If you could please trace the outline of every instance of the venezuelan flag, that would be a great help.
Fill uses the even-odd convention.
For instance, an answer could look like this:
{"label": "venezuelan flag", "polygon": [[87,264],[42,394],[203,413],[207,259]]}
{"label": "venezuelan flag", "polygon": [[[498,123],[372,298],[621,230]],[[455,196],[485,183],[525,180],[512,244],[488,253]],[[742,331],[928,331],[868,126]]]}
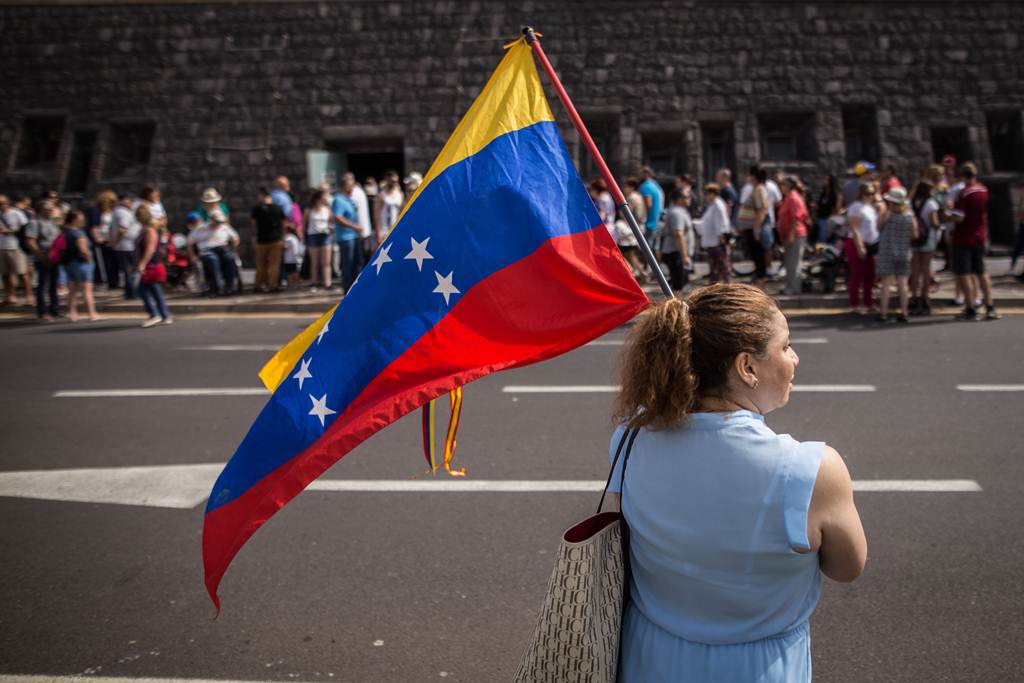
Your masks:
{"label": "venezuelan flag", "polygon": [[323,472],[371,435],[416,408],[486,374],[547,359],[579,346],[635,316],[648,303],[604,226],[565,149],[542,89],[529,46],[519,40],[509,50],[445,146],[387,237],[342,302],[281,350],[260,374],[273,394],[214,485],[207,505],[203,534],[205,583],[219,611],[218,585],[229,564],[245,542],[267,520]]}

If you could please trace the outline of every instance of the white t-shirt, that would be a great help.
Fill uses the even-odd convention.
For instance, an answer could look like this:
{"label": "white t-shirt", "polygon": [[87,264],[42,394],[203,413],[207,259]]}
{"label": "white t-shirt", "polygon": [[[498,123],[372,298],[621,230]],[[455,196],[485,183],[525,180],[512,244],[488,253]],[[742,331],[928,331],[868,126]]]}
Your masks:
{"label": "white t-shirt", "polygon": [[389,191],[381,191],[382,202],[378,217],[378,230],[383,237],[390,230],[401,211],[404,200],[403,192],[399,189],[395,188]]}
{"label": "white t-shirt", "polygon": [[284,238],[283,255],[283,262],[287,264],[299,264],[299,254],[301,250],[301,244],[296,235],[291,233],[287,233]]}
{"label": "white t-shirt", "polygon": [[727,208],[725,203],[720,197],[716,197],[712,204],[706,210],[702,217],[695,222],[696,228],[700,235],[700,247],[705,248],[719,247],[721,243],[720,238],[723,234],[728,234],[731,230]]}
{"label": "white t-shirt", "polygon": [[877,213],[874,207],[859,201],[855,201],[848,209],[847,213],[848,219],[856,217],[860,217],[859,227],[858,230],[865,245],[873,244],[879,240],[879,233],[877,227]]}
{"label": "white t-shirt", "polygon": [[357,214],[357,222],[360,227],[359,233],[360,237],[369,237],[371,233],[371,225],[369,205],[367,196],[363,188],[356,184],[353,188],[350,198],[356,208]]}
{"label": "white t-shirt", "polygon": [[[113,244],[116,251],[131,252],[135,250],[135,242],[141,230],[141,225],[136,218],[133,209],[118,205],[114,210],[111,218],[108,235],[108,243]],[[118,241],[117,234],[120,229],[125,229],[125,233]]]}
{"label": "white t-shirt", "polygon": [[212,223],[205,223],[189,233],[189,244],[194,244],[200,253],[208,252],[220,247],[228,246],[234,240],[238,240],[238,233],[229,224],[220,224],[216,226]]}
{"label": "white t-shirt", "polygon": [[941,228],[941,225],[938,226],[932,222],[932,217],[939,209],[938,201],[934,197],[930,197],[923,205],[920,212],[920,218],[923,224],[932,230]]}
{"label": "white t-shirt", "polygon": [[308,221],[307,234],[330,234],[331,230],[331,213],[328,207],[324,206],[310,211],[308,215]]}
{"label": "white t-shirt", "polygon": [[19,249],[19,245],[17,235],[17,231],[29,222],[26,214],[19,209],[13,207],[8,209],[3,213],[3,218],[6,228],[13,231],[9,233],[0,233],[0,250],[12,250]]}

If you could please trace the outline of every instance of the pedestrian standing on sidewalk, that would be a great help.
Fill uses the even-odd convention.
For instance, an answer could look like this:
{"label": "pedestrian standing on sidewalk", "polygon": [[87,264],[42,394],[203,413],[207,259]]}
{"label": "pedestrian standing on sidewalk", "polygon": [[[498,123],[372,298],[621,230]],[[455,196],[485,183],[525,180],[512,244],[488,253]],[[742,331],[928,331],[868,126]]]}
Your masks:
{"label": "pedestrian standing on sidewalk", "polygon": [[876,198],[876,186],[870,182],[860,185],[855,201],[851,203],[847,212],[848,233],[844,242],[844,250],[849,268],[848,289],[848,298],[851,312],[867,314],[873,306],[873,288],[875,280],[875,257],[877,253],[879,234],[877,228],[879,207]]}
{"label": "pedestrian standing on sidewalk", "polygon": [[95,206],[87,213],[87,223],[90,240],[94,246],[94,253],[97,276],[95,280],[98,285],[101,281],[109,289],[114,289],[118,287],[116,258],[108,240],[114,209],[117,204],[117,196],[113,191],[105,190],[95,196]]}
{"label": "pedestrian standing on sidewalk", "polygon": [[803,196],[801,183],[794,177],[790,176],[783,179],[781,188],[784,194],[784,198],[779,210],[778,219],[779,236],[784,248],[784,264],[786,271],[786,284],[782,293],[790,295],[798,295],[802,293],[802,270],[803,252],[807,238],[807,226],[809,216]]}
{"label": "pedestrian standing on sidewalk", "polygon": [[377,195],[374,200],[374,213],[376,220],[376,237],[378,245],[383,243],[397,219],[404,203],[404,198],[398,173],[393,170],[386,170]]}
{"label": "pedestrian standing on sidewalk", "polygon": [[611,472],[609,489],[629,531],[628,551],[632,575],[620,634],[619,680],[786,683],[811,681],[811,640],[809,620],[820,598],[822,574],[838,582],[850,582],[861,576],[867,560],[867,542],[854,499],[850,474],[840,454],[821,441],[799,441],[769,429],[764,415],[787,404],[799,358],[790,345],[788,323],[771,298],[751,286],[718,284],[696,290],[684,299],[670,299],[651,305],[632,329],[625,351],[615,419],[622,424],[611,438],[611,457],[627,429],[636,430],[627,464],[621,456]]}
{"label": "pedestrian standing on sidewalk", "polygon": [[646,212],[646,219],[643,225],[645,238],[652,251],[657,251],[657,245],[658,229],[664,208],[665,194],[659,183],[655,179],[653,169],[647,165],[641,168],[640,174],[642,181],[639,188],[639,192],[644,200]]}
{"label": "pedestrian standing on sidewalk", "polygon": [[80,211],[72,209],[65,214],[63,227],[64,239],[63,265],[68,281],[68,295],[69,319],[73,322],[78,321],[77,308],[77,294],[81,293],[86,306],[89,320],[94,321],[100,320],[95,308],[93,293],[93,273],[94,265],[89,242],[84,229],[84,214]]}
{"label": "pedestrian standing on sidewalk", "polygon": [[719,282],[730,283],[732,276],[729,241],[731,229],[727,203],[720,197],[720,186],[715,183],[707,183],[704,188],[704,203],[706,208],[702,217],[694,222],[696,231],[700,237],[700,245],[704,249],[709,267],[709,280],[711,284]]}
{"label": "pedestrian standing on sidewalk", "polygon": [[135,243],[141,230],[133,208],[135,200],[132,194],[126,193],[120,197],[118,205],[113,212],[110,225],[110,233],[108,237],[108,243],[112,245],[116,258],[118,276],[124,279],[124,299],[129,300],[136,298],[137,274],[135,270]]}
{"label": "pedestrian standing on sidewalk", "polygon": [[24,289],[24,305],[32,305],[32,295],[28,259],[19,242],[19,236],[29,221],[25,213],[12,206],[7,196],[0,194],[0,275],[3,279],[4,289],[3,304],[14,304],[18,280],[20,280]]}
{"label": "pedestrian standing on sidewalk", "polygon": [[752,166],[749,171],[746,185],[741,193],[740,199],[741,205],[737,215],[737,230],[744,243],[747,257],[754,263],[754,284],[758,289],[765,290],[767,275],[767,264],[766,251],[771,248],[771,234],[772,226],[770,216],[771,199],[766,186],[767,174],[761,166]]}
{"label": "pedestrian standing on sidewalk", "polygon": [[361,244],[360,239],[361,229],[358,223],[358,216],[355,204],[351,199],[354,183],[354,179],[343,177],[339,191],[334,195],[331,205],[331,212],[333,220],[335,237],[339,252],[339,268],[341,279],[341,288],[343,293],[347,293],[354,282],[361,265]]}
{"label": "pedestrian standing on sidewalk", "polygon": [[910,194],[911,206],[918,223],[919,232],[917,237],[912,244],[912,260],[909,286],[911,295],[910,310],[911,315],[931,315],[930,290],[933,277],[932,262],[942,229],[940,221],[941,211],[941,201],[938,195],[938,185],[942,179],[942,167],[934,164],[926,169]]}
{"label": "pedestrian standing on sidewalk", "polygon": [[301,264],[302,244],[297,234],[296,226],[291,223],[287,223],[286,232],[283,242],[283,252],[282,261],[288,289],[293,288],[298,283]]}
{"label": "pedestrian standing on sidewalk", "polygon": [[50,250],[62,230],[53,219],[59,215],[59,211],[50,200],[42,200],[37,205],[34,218],[30,220],[25,229],[26,241],[30,253],[34,259],[37,282],[35,295],[37,316],[41,322],[50,322],[59,317],[58,281],[59,263],[52,262],[49,256]]}
{"label": "pedestrian standing on sidewalk", "polygon": [[665,228],[659,251],[659,260],[669,267],[669,283],[672,290],[680,293],[688,283],[688,273],[692,263],[689,253],[690,251],[686,236],[692,232],[692,220],[686,207],[690,204],[690,198],[686,192],[675,189],[670,196],[670,204],[666,213]]}
{"label": "pedestrian standing on sidewalk", "polygon": [[162,283],[166,282],[167,276],[165,261],[168,252],[169,236],[163,222],[156,219],[147,205],[143,204],[136,210],[136,217],[142,227],[136,244],[136,270],[141,274],[138,292],[149,317],[141,326],[147,328],[160,324],[172,324],[173,321],[165,302],[162,289]]}
{"label": "pedestrian standing on sidewalk", "polygon": [[829,219],[843,211],[842,196],[839,192],[835,175],[830,174],[825,176],[821,190],[814,208],[815,220],[817,232],[814,238],[817,243],[827,243],[829,235]]}
{"label": "pedestrian standing on sidewalk", "polygon": [[976,283],[980,284],[986,307],[985,319],[995,320],[1001,317],[996,311],[992,295],[991,279],[986,270],[984,259],[986,244],[988,240],[988,207],[989,195],[987,187],[977,180],[977,168],[971,161],[961,165],[960,174],[966,184],[958,194],[954,211],[950,214],[955,225],[952,236],[953,252],[953,271],[964,290],[965,308],[957,317],[962,320],[975,320],[978,316],[976,309]]}
{"label": "pedestrian standing on sidewalk", "polygon": [[888,318],[890,288],[895,283],[897,288],[900,310],[896,320],[901,323],[907,323],[909,311],[908,277],[911,263],[911,244],[919,235],[917,223],[905,189],[901,186],[895,186],[883,196],[886,206],[878,221],[880,235],[877,262],[877,274],[881,279],[880,306],[879,322],[886,322]]}
{"label": "pedestrian standing on sidewalk", "polygon": [[310,263],[310,276],[313,292],[317,291],[318,287],[330,288],[332,283],[331,255],[333,238],[332,219],[327,192],[318,189],[312,196],[310,206],[306,213],[306,242]]}
{"label": "pedestrian standing on sidewalk", "polygon": [[280,269],[283,246],[284,227],[286,215],[266,188],[260,187],[258,195],[258,202],[251,211],[250,217],[255,230],[255,240],[254,249],[256,264],[254,292],[264,293],[269,291],[278,292],[280,288]]}

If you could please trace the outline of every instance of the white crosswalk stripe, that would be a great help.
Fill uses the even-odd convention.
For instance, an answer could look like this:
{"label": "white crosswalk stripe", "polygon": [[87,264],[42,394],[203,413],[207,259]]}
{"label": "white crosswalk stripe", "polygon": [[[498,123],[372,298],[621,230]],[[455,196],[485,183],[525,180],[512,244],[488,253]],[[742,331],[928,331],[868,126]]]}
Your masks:
{"label": "white crosswalk stripe", "polygon": [[1024,391],[1024,384],[961,384],[956,386],[959,391],[970,392],[1020,392]]}
{"label": "white crosswalk stripe", "polygon": [[[620,386],[616,385],[507,385],[502,388],[502,392],[508,394],[548,394],[571,393],[614,393],[620,391]],[[873,385],[847,384],[801,384],[793,386],[793,392],[819,392],[852,393],[874,392],[878,389]]]}

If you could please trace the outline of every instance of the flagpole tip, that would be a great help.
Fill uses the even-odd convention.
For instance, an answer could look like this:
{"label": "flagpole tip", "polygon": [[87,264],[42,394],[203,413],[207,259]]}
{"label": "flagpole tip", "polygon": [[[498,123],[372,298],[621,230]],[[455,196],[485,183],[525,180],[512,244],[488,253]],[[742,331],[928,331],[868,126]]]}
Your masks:
{"label": "flagpole tip", "polygon": [[532,26],[523,26],[522,32],[526,40],[527,44],[532,44],[536,40],[537,36]]}

